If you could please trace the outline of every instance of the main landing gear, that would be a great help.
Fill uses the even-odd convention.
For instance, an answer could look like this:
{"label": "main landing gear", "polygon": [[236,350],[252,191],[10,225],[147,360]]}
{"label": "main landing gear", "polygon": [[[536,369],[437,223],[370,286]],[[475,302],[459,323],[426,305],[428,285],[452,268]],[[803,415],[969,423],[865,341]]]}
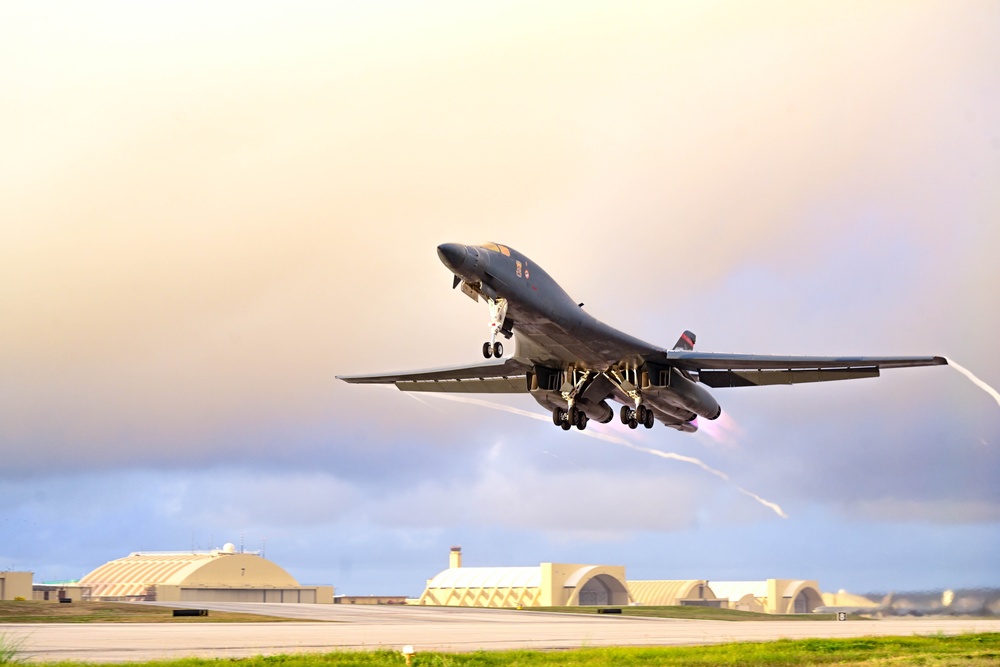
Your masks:
{"label": "main landing gear", "polygon": [[640,424],[650,430],[655,422],[654,412],[641,403],[641,395],[638,387],[640,374],[638,368],[620,368],[611,370],[604,374],[625,396],[634,401],[636,407],[633,409],[626,404],[621,407],[620,414],[620,421],[631,429],[636,429]]}
{"label": "main landing gear", "polygon": [[553,410],[552,414],[553,422],[556,426],[560,426],[564,430],[570,430],[574,425],[579,430],[585,430],[589,419],[583,411],[574,406],[567,411],[558,407]]}
{"label": "main landing gear", "polygon": [[626,405],[621,406],[620,417],[622,423],[628,425],[630,429],[636,429],[640,423],[649,430],[653,427],[655,418],[653,411],[640,404],[635,410]]}

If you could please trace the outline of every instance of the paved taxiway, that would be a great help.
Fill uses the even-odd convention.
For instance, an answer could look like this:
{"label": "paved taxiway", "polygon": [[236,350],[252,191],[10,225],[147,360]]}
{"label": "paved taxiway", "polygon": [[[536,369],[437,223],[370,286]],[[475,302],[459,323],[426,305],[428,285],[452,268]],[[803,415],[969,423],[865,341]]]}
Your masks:
{"label": "paved taxiway", "polygon": [[1000,632],[1000,619],[942,618],[922,619],[894,618],[877,621],[749,621],[741,622],[652,619],[606,615],[597,616],[483,609],[347,605],[241,604],[211,603],[195,605],[199,608],[257,613],[297,619],[289,622],[242,623],[90,624],[6,624],[0,627],[8,640],[21,642],[22,654],[33,661],[80,660],[92,662],[115,662],[188,657],[235,657],[268,654],[387,648],[395,650],[409,643],[418,651],[465,651],[525,648],[546,650],[604,646],[684,645],[789,638],[982,632]]}

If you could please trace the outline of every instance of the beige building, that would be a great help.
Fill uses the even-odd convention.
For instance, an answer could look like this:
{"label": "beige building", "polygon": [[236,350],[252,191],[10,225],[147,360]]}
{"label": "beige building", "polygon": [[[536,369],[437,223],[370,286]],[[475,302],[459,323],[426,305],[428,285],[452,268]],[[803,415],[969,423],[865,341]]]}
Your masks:
{"label": "beige building", "polygon": [[419,599],[418,604],[427,605],[482,607],[537,607],[591,605],[625,605],[630,602],[628,590],[625,584],[625,568],[620,566],[543,563],[536,567],[461,567],[461,549],[456,547],[451,550],[450,567],[428,581],[426,589]]}
{"label": "beige building", "polygon": [[0,571],[0,600],[10,600],[21,599],[28,600],[32,599],[32,592],[33,572],[28,572]]}
{"label": "beige building", "polygon": [[775,614],[811,613],[815,608],[824,605],[817,581],[811,580],[799,580],[769,579],[764,581],[711,582],[711,586],[717,598],[728,600],[728,608],[736,610]]}
{"label": "beige building", "polygon": [[629,593],[636,604],[651,606],[696,606],[725,607],[728,601],[718,599],[714,591],[706,580],[635,580],[627,582]]}
{"label": "beige building", "polygon": [[238,553],[231,543],[221,549],[205,552],[137,552],[99,567],[82,578],[77,585],[88,592],[88,599],[95,600],[192,602],[198,601],[313,603],[333,603],[333,586],[300,586],[292,576],[276,564],[252,553]]}
{"label": "beige building", "polygon": [[580,606],[593,605],[706,606],[774,614],[809,613],[824,603],[816,581],[775,579],[741,582],[709,582],[705,580],[644,580],[626,581],[624,566],[543,563],[536,567],[462,567],[461,547],[452,547],[449,567],[431,579],[416,604],[427,605],[482,607],[519,607]]}
{"label": "beige building", "polygon": [[866,609],[877,610],[882,604],[887,602],[891,599],[889,596],[879,599],[874,599],[868,596],[849,593],[841,588],[837,593],[822,593],[822,597],[824,606],[835,607],[850,607],[860,609]]}
{"label": "beige building", "polygon": [[33,585],[33,599],[44,601],[59,601],[90,600],[90,589],[87,587],[81,587],[77,581],[64,581],[62,582],[47,582]]}

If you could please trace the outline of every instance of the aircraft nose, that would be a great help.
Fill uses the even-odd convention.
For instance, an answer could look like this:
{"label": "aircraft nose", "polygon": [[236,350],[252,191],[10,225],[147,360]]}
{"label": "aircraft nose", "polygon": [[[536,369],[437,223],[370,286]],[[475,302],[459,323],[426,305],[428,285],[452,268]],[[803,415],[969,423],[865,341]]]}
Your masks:
{"label": "aircraft nose", "polygon": [[437,250],[439,257],[443,264],[453,272],[459,272],[462,268],[468,255],[465,245],[454,243],[446,243],[438,246]]}

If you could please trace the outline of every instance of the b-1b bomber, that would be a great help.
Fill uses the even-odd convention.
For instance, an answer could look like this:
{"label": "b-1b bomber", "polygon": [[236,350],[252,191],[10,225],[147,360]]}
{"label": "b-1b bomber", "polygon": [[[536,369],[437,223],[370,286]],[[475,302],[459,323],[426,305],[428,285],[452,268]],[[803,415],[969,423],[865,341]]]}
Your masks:
{"label": "b-1b bomber", "polygon": [[[475,245],[445,243],[436,248],[441,261],[453,274],[453,285],[475,301],[484,300],[490,311],[489,339],[481,345],[484,361],[460,366],[372,375],[338,376],[351,384],[392,384],[405,392],[528,393],[551,414],[553,423],[565,430],[586,428],[590,419],[605,424],[616,416],[609,400],[620,404],[619,419],[630,428],[652,428],[657,421],[671,428],[690,433],[697,431],[697,417],[713,421],[721,415],[721,406],[706,387],[717,388],[792,384],[878,377],[881,369],[948,364],[944,357],[850,357],[786,356],[697,352],[695,334],[685,330],[670,350],[638,339],[609,326],[588,314],[545,270],[511,247],[494,243]],[[513,340],[513,355],[504,358],[503,340]]]}

